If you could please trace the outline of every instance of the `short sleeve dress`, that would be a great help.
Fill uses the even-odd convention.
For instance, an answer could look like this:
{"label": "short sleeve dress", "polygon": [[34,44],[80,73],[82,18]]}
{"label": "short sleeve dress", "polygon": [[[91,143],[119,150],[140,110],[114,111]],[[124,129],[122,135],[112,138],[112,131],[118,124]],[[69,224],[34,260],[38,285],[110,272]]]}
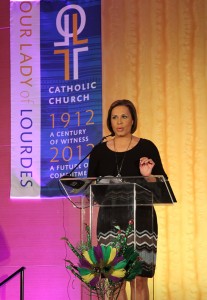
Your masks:
{"label": "short sleeve dress", "polygon": [[[115,152],[109,149],[105,143],[99,144],[95,146],[90,156],[88,172],[88,177],[92,177],[117,176],[117,165],[122,164],[121,175],[122,177],[133,176],[141,176],[139,169],[139,162],[141,157],[147,157],[152,159],[156,163],[151,173],[154,175],[162,175],[166,178],[168,178],[163,168],[159,152],[154,143],[149,140],[141,138],[137,144],[131,149],[125,152]],[[142,272],[141,276],[150,278],[154,276],[156,261],[157,245],[158,229],[156,213],[153,206],[140,206],[136,211],[136,247],[142,260]],[[119,225],[122,230],[126,230],[128,223],[132,218],[132,211],[130,207],[116,207],[113,208],[109,207],[101,207],[99,210],[97,225],[97,236],[99,244],[109,245],[117,233],[115,229],[115,225]],[[134,240],[134,232],[130,235],[127,242],[130,245]]]}

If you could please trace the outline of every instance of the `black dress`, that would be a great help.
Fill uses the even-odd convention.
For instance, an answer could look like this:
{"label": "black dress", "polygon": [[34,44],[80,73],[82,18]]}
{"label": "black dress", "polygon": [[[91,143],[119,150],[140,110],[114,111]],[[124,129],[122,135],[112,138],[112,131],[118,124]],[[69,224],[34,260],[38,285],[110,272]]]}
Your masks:
{"label": "black dress", "polygon": [[[156,163],[151,173],[154,175],[162,175],[167,178],[166,174],[163,168],[159,153],[157,147],[150,141],[146,139],[140,139],[137,145],[126,152],[115,152],[109,149],[105,143],[95,146],[90,156],[88,173],[88,177],[92,177],[117,176],[117,163],[119,167],[123,161],[121,172],[121,177],[134,176],[141,176],[139,169],[139,162],[141,157],[147,157],[152,159]],[[143,261],[142,264],[142,276],[150,278],[154,276],[156,260],[157,246],[157,240],[158,230],[156,212],[152,206],[140,206],[136,211],[136,247]],[[122,230],[126,230],[128,223],[133,217],[132,211],[131,207],[124,206],[116,207],[113,208],[109,207],[102,207],[99,209],[97,231],[98,242],[101,244],[108,245],[116,235],[117,233],[114,226],[119,225]],[[127,243],[129,244],[133,243],[134,232],[128,237]]]}

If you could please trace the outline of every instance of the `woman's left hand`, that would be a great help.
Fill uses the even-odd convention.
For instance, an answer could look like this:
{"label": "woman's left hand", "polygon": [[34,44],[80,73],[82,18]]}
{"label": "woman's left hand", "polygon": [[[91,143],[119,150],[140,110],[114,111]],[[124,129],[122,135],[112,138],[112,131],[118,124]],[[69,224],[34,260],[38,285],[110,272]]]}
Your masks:
{"label": "woman's left hand", "polygon": [[147,157],[143,157],[141,158],[140,159],[139,166],[140,172],[142,176],[150,176],[152,172],[152,170],[155,164],[153,160]]}

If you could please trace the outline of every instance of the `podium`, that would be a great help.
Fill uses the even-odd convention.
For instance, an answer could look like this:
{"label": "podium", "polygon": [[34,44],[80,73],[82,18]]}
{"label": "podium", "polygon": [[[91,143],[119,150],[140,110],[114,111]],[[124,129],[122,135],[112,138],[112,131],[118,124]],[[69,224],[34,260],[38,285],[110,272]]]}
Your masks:
{"label": "podium", "polygon": [[[75,207],[80,209],[81,227],[81,235],[80,239],[83,244],[88,240],[88,235],[85,229],[85,224],[89,225],[90,231],[91,243],[94,247],[99,244],[104,245],[115,245],[114,241],[125,242],[128,246],[132,246],[137,253],[139,253],[141,269],[141,276],[147,277],[151,278],[149,284],[150,299],[154,299],[154,287],[153,280],[156,262],[157,220],[154,205],[172,205],[176,200],[169,182],[164,176],[156,175],[157,176],[144,177],[140,176],[136,177],[109,177],[111,176],[96,178],[78,178],[64,177],[60,179],[60,185],[66,197],[71,203]],[[81,290],[81,300],[96,299],[117,299],[117,295],[120,291],[116,292],[113,297],[109,296],[98,297],[88,286],[83,283]],[[134,293],[134,299],[136,299],[136,290],[130,288],[132,282],[127,279],[127,299],[131,299],[130,293]]]}

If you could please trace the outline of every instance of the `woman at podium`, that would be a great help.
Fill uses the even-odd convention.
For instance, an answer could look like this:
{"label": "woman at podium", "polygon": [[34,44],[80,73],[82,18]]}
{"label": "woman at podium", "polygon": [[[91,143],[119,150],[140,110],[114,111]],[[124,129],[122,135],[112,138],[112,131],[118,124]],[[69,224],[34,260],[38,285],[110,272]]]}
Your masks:
{"label": "woman at podium", "polygon": [[[135,107],[131,101],[125,99],[119,100],[112,103],[109,109],[107,119],[107,126],[113,138],[94,147],[89,160],[88,177],[104,177],[111,176],[115,177],[140,176],[146,176],[147,180],[155,181],[155,178],[147,176],[154,175],[163,175],[166,179],[167,177],[163,167],[158,149],[152,141],[133,135],[137,128],[137,115]],[[136,284],[131,281],[131,299],[134,299],[132,295],[136,294],[136,299],[143,300],[149,300],[148,278],[154,277],[156,259],[158,230],[156,212],[152,206],[141,206],[136,211],[136,247],[142,260],[142,274],[136,277]],[[129,221],[132,217],[131,209],[116,206],[112,208],[105,207],[101,207],[99,211],[97,226],[97,236],[99,244],[109,245],[116,235],[114,228],[115,225],[119,225],[122,230],[126,230]],[[122,290],[118,299],[127,299],[125,290]],[[133,241],[129,238],[129,243]]]}

